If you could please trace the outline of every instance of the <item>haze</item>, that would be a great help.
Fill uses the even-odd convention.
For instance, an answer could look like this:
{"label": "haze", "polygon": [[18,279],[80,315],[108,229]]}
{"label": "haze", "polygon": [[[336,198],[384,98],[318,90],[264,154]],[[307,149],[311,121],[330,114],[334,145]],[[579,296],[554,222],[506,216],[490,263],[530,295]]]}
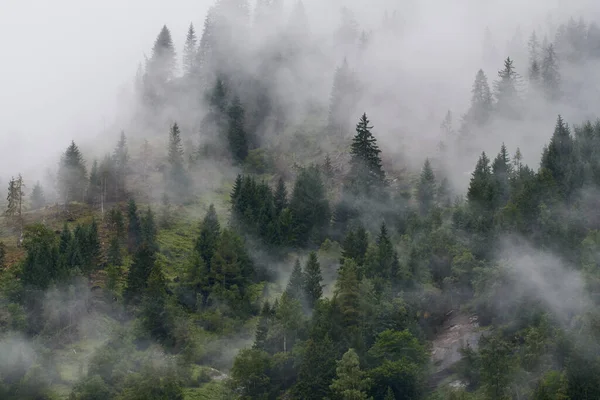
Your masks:
{"label": "haze", "polygon": [[[212,0],[127,0],[80,1],[68,0],[3,0],[0,9],[0,37],[4,38],[0,87],[2,91],[0,98],[0,148],[8,149],[0,160],[0,168],[8,173],[42,170],[73,139],[82,142],[101,133],[109,135],[112,143],[118,132],[104,132],[114,119],[119,91],[129,89],[138,64],[149,54],[155,37],[164,23],[169,27],[180,54],[188,24],[193,21],[200,36],[205,14]],[[361,29],[369,30],[374,21],[379,21],[385,10],[398,10],[405,23],[402,50],[378,49],[378,60],[368,60],[394,75],[400,65],[409,78],[395,76],[403,95],[413,99],[418,121],[410,129],[432,129],[431,120],[437,125],[448,108],[459,116],[468,105],[470,86],[476,70],[481,66],[482,31],[489,26],[501,58],[505,57],[504,45],[520,25],[525,42],[531,29],[545,30],[555,16],[593,17],[598,11],[598,3],[590,0],[566,1],[559,0],[530,2],[486,0],[465,0],[449,2],[438,0],[396,2],[387,0],[346,2],[337,0],[329,2],[306,1],[312,32],[324,36],[339,25],[339,9],[343,4],[354,11]],[[388,127],[387,115],[378,115],[374,123],[381,129]],[[489,78],[494,79],[498,66],[485,69]],[[327,71],[323,87],[328,87],[332,71]],[[373,85],[386,85],[373,75]],[[525,66],[517,64],[517,69],[524,75]]]}

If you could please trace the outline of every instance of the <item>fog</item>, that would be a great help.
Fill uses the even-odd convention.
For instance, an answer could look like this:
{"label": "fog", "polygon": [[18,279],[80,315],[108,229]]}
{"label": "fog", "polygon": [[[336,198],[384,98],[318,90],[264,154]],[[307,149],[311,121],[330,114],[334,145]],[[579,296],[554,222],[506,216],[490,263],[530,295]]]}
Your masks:
{"label": "fog", "polygon": [[[110,143],[114,142],[121,127],[114,123],[116,116],[127,112],[122,100],[130,90],[137,67],[150,52],[157,33],[165,23],[170,29],[180,59],[187,26],[193,22],[200,37],[205,16],[213,0],[131,1],[124,2],[115,0],[79,2],[71,0],[46,1],[42,0],[2,0],[0,16],[0,34],[3,39],[0,108],[0,148],[5,149],[0,160],[2,176],[19,173],[31,176],[54,161],[72,138],[82,145],[100,135]],[[305,4],[312,34],[317,41],[327,41],[340,22],[340,8],[345,5],[355,14],[360,29],[368,32],[380,25],[385,11],[399,13],[401,40],[395,43],[376,44],[363,64],[367,65],[361,79],[374,88],[387,88],[392,81],[393,95],[387,94],[384,105],[376,107],[368,100],[363,106],[376,127],[375,133],[391,151],[400,150],[405,142],[411,142],[411,163],[418,164],[431,152],[439,138],[437,129],[447,110],[452,110],[457,120],[468,108],[471,85],[477,69],[484,68],[491,84],[507,55],[518,58],[515,67],[522,76],[526,75],[526,61],[508,53],[508,44],[519,28],[523,47],[534,28],[542,39],[545,33],[552,39],[555,27],[570,17],[591,19],[599,13],[600,5],[591,0],[522,2],[490,0],[426,1],[407,0],[400,2],[388,0],[346,2],[337,0],[327,2],[307,0]],[[543,137],[521,143],[508,139],[514,146],[532,144],[533,149],[521,148],[527,160],[536,160],[542,145],[552,133],[535,125],[527,127]],[[342,56],[328,53],[329,71],[316,70],[318,89],[328,94],[334,69]],[[487,63],[481,59],[486,27],[491,31],[497,59]],[[548,115],[542,128],[551,129],[553,116]],[[284,3],[289,12],[293,2],[288,0]]]}

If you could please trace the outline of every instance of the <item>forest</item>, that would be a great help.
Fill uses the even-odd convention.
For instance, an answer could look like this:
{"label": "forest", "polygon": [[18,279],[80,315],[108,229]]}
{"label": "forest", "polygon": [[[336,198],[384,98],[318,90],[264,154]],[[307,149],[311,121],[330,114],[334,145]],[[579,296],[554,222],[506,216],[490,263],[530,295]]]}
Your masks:
{"label": "forest", "polygon": [[[600,217],[597,199],[600,189],[600,123],[588,102],[595,85],[581,83],[600,59],[600,25],[576,16],[510,43],[515,53],[499,57],[485,31],[482,66],[497,62],[494,72],[473,71],[473,85],[463,89],[470,101],[466,110],[445,111],[434,148],[401,153],[390,143],[403,134],[385,119],[389,99],[367,83],[378,51],[403,37],[401,11],[385,11],[378,26],[366,30],[348,7],[341,10],[341,20],[326,42],[310,30],[311,13],[299,0],[288,10],[280,0],[258,0],[253,10],[245,0],[219,0],[209,9],[201,32],[190,24],[180,55],[168,26],[159,27],[150,55],[140,65],[131,85],[135,105],[125,125],[101,138],[113,147],[108,153],[86,153],[76,137],[66,144],[58,162],[31,178],[16,171],[2,171],[0,182],[6,190],[0,220],[0,400],[191,400],[200,399],[405,400],[600,400]],[[518,125],[543,139],[543,147],[508,147]],[[315,75],[335,58],[326,91],[316,85]],[[300,87],[311,88],[296,96],[289,94]],[[567,121],[565,116],[580,115],[582,120]]]}

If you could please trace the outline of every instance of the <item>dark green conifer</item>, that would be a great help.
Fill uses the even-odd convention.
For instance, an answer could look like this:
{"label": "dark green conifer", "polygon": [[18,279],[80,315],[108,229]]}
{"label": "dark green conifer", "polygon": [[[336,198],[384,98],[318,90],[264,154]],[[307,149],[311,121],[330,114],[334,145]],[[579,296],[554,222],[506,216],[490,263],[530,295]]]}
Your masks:
{"label": "dark green conifer", "polygon": [[301,265],[299,259],[296,259],[285,291],[289,298],[302,302],[304,298],[303,294],[304,278]]}
{"label": "dark green conifer", "polygon": [[142,229],[139,217],[137,211],[137,206],[134,200],[130,199],[128,206],[128,218],[129,222],[128,227],[127,243],[129,252],[133,254],[142,242]]}
{"label": "dark green conifer", "polygon": [[426,159],[421,173],[419,183],[417,189],[417,198],[421,215],[427,215],[434,205],[435,204],[436,186],[436,179],[429,159]]}
{"label": "dark green conifer", "polygon": [[249,147],[248,138],[244,126],[244,110],[241,104],[239,97],[235,96],[227,112],[228,118],[228,129],[227,134],[230,152],[235,162],[240,163],[244,161],[248,154]]}
{"label": "dark green conifer", "polygon": [[321,269],[316,252],[313,251],[309,254],[309,258],[305,266],[303,275],[304,281],[303,286],[306,300],[310,309],[314,309],[316,304],[323,294],[323,287],[322,283],[323,279],[321,272]]}

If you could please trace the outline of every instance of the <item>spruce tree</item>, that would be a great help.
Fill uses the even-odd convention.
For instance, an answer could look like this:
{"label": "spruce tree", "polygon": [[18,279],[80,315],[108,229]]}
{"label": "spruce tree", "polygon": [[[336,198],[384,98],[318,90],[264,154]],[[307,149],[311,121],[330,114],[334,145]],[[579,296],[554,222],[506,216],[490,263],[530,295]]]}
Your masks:
{"label": "spruce tree", "polygon": [[211,270],[211,261],[216,250],[221,232],[220,226],[214,205],[211,204],[204,218],[201,226],[200,233],[195,246],[197,252],[203,260],[208,272]]}
{"label": "spruce tree", "polygon": [[139,217],[137,211],[137,206],[134,200],[130,199],[128,206],[128,221],[129,221],[127,234],[128,238],[127,239],[128,249],[130,253],[134,253],[139,246],[142,242],[142,229]]}
{"label": "spruce tree", "polygon": [[299,259],[297,259],[292,270],[285,292],[286,292],[289,298],[302,302],[304,300],[303,291],[304,275],[303,277],[302,268]]}
{"label": "spruce tree", "polygon": [[484,209],[490,209],[492,201],[492,176],[488,158],[484,151],[477,162],[477,164],[471,178],[469,188],[467,194],[467,198],[470,204],[473,206]]}
{"label": "spruce tree", "polygon": [[352,72],[351,72],[346,59],[344,59],[342,65],[335,70],[333,86],[331,91],[330,100],[328,122],[328,130],[331,135],[338,137],[345,137],[350,132],[350,122],[355,104],[356,96],[355,91],[356,91],[354,79]]}
{"label": "spruce tree", "polygon": [[111,239],[107,254],[107,260],[109,265],[114,266],[123,266],[123,258],[121,252],[121,246],[119,238],[117,236],[113,236],[113,238]]}
{"label": "spruce tree", "polygon": [[152,50],[152,54],[148,65],[149,75],[158,83],[163,83],[174,77],[176,65],[176,55],[170,31],[165,24],[156,39]]}
{"label": "spruce tree", "polygon": [[556,54],[553,45],[551,44],[546,48],[544,50],[544,55],[541,66],[541,78],[544,91],[546,98],[551,101],[555,101],[559,99],[560,95],[560,74]]}
{"label": "spruce tree", "polygon": [[366,373],[360,369],[359,357],[354,349],[349,349],[337,363],[336,373],[336,377],[330,386],[332,392],[336,394],[338,399],[345,400],[365,400],[369,399],[367,392],[370,388],[371,382]]}
{"label": "spruce tree", "polygon": [[124,292],[124,296],[127,301],[134,301],[139,300],[144,293],[147,286],[148,278],[155,265],[155,252],[143,243],[137,249],[134,255],[132,264],[127,275],[127,286]]}
{"label": "spruce tree", "polygon": [[513,117],[517,115],[520,111],[518,107],[520,106],[519,101],[519,76],[514,68],[513,61],[508,57],[504,62],[504,68],[498,72],[499,79],[494,82],[495,87],[496,107],[499,112],[504,116]]}
{"label": "spruce tree", "polygon": [[388,388],[386,394],[384,398],[384,400],[396,400],[394,393],[391,387],[388,386]]}
{"label": "spruce tree", "polygon": [[436,184],[435,176],[429,159],[426,159],[421,173],[419,183],[417,189],[417,198],[421,215],[427,215],[434,205],[435,204]]}
{"label": "spruce tree", "polygon": [[478,126],[484,125],[489,120],[493,104],[491,91],[488,82],[488,80],[483,70],[480,69],[477,73],[471,92],[472,93],[470,109],[469,110],[466,117],[467,121],[473,123]]}
{"label": "spruce tree", "polygon": [[554,132],[549,144],[542,155],[541,167],[549,172],[556,183],[558,184],[560,192],[563,196],[567,197],[571,194],[572,188],[575,182],[574,174],[575,153],[573,139],[571,135],[569,127],[559,114]]}
{"label": "spruce tree", "polygon": [[311,166],[301,171],[295,183],[290,202],[289,209],[292,215],[292,219],[293,231],[297,245],[303,246],[307,244],[311,241],[321,243],[323,239],[329,224],[330,214],[329,204],[326,197],[326,193],[319,169],[315,166]]}
{"label": "spruce tree", "polygon": [[123,199],[126,194],[126,180],[128,169],[129,155],[127,145],[127,140],[124,131],[121,131],[120,137],[112,157],[114,165],[115,175],[115,196],[117,201]]}
{"label": "spruce tree", "polygon": [[94,205],[98,204],[101,200],[100,197],[102,193],[102,182],[97,160],[94,160],[91,171],[90,171],[88,191],[87,193],[88,203]]}
{"label": "spruce tree", "polygon": [[170,129],[168,153],[169,169],[167,177],[167,188],[173,198],[177,198],[181,202],[185,201],[189,196],[191,189],[190,187],[191,181],[185,168],[184,161],[184,154],[179,127],[177,123],[174,123]]}
{"label": "spruce tree", "polygon": [[69,146],[63,154],[61,158],[58,175],[59,191],[65,204],[67,204],[72,201],[83,201],[87,185],[87,173],[82,154],[73,140]]}
{"label": "spruce tree", "polygon": [[287,191],[286,186],[284,180],[280,177],[278,181],[276,189],[274,195],[274,206],[275,216],[279,216],[284,209],[287,208],[288,204],[287,195]]}
{"label": "spruce tree", "polygon": [[509,181],[512,174],[512,167],[509,155],[504,142],[499,153],[492,164],[493,183],[494,187],[493,191],[494,201],[494,206],[497,208],[505,205],[509,198],[510,194],[509,190],[510,188]]}
{"label": "spruce tree", "polygon": [[43,189],[39,181],[37,181],[32,190],[31,195],[31,205],[32,209],[39,209],[45,206],[46,205],[46,201]]}
{"label": "spruce tree", "polygon": [[316,252],[312,251],[309,255],[309,258],[305,266],[303,276],[304,280],[303,285],[305,297],[310,309],[314,309],[318,301],[321,297],[323,293],[323,287],[322,283],[323,279],[321,272],[321,269]]}
{"label": "spruce tree", "polygon": [[262,307],[255,334],[255,338],[253,348],[265,351],[267,351],[267,341],[269,333],[269,329],[271,317],[271,308],[269,302],[266,300]]}
{"label": "spruce tree", "polygon": [[154,214],[149,206],[141,219],[140,223],[141,229],[141,240],[147,247],[153,251],[158,251],[158,244],[156,240],[157,232],[157,228],[154,216]]}
{"label": "spruce tree", "polygon": [[244,110],[241,104],[239,97],[235,96],[227,112],[228,118],[228,128],[227,135],[230,151],[233,158],[236,163],[241,163],[247,158],[249,147],[248,138],[244,126]]}
{"label": "spruce tree", "polygon": [[142,306],[142,321],[144,326],[152,338],[160,342],[165,341],[169,335],[169,322],[166,308],[167,304],[167,287],[165,277],[159,264],[155,264],[152,268],[147,280],[146,288],[144,291]]}
{"label": "spruce tree", "polygon": [[347,181],[346,186],[352,194],[358,195],[378,196],[385,185],[385,173],[382,168],[382,164],[380,156],[381,150],[378,148],[376,139],[371,132],[372,126],[369,126],[369,120],[364,113],[356,127],[356,134],[353,139],[351,147],[351,152],[350,171],[347,177]]}
{"label": "spruce tree", "polygon": [[182,63],[184,76],[191,76],[195,71],[196,66],[197,50],[197,38],[193,23],[190,23],[187,33],[185,44],[183,52],[183,61]]}

